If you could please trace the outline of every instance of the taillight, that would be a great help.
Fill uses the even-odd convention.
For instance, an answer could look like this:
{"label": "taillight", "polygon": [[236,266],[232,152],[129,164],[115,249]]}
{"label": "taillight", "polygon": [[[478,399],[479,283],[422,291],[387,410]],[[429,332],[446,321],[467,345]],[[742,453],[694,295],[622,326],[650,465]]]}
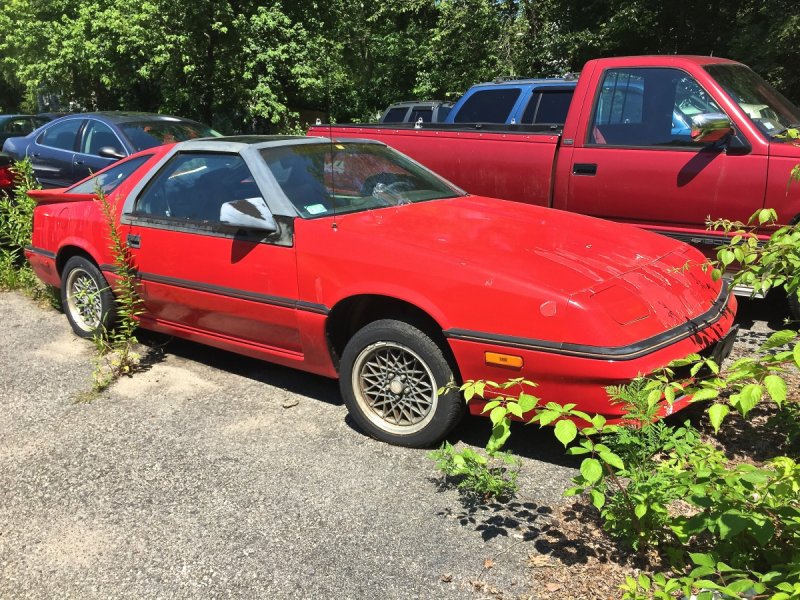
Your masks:
{"label": "taillight", "polygon": [[10,166],[0,167],[0,188],[11,187],[13,184],[13,174],[11,173]]}

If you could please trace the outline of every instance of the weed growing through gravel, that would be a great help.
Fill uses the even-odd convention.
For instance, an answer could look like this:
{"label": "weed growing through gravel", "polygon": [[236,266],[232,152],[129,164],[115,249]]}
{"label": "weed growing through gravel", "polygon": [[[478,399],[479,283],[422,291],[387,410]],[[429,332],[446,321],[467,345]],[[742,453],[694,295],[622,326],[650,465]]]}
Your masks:
{"label": "weed growing through gravel", "polygon": [[95,191],[98,203],[108,230],[109,246],[112,255],[116,278],[114,285],[116,306],[114,319],[110,326],[94,337],[96,352],[96,365],[93,373],[94,391],[98,393],[106,389],[121,376],[131,374],[136,371],[140,364],[141,357],[135,350],[138,340],[135,334],[138,323],[137,317],[142,313],[142,302],[138,292],[138,284],[135,270],[129,248],[122,238],[116,220],[116,208],[98,185]]}

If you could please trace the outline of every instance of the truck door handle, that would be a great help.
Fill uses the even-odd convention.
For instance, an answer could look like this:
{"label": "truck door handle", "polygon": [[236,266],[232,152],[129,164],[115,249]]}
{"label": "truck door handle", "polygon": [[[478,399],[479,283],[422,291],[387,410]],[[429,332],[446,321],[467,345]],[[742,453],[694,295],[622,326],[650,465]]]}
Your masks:
{"label": "truck door handle", "polygon": [[597,164],[593,163],[574,163],[573,168],[573,174],[576,175],[588,176],[592,176],[596,175],[597,171]]}
{"label": "truck door handle", "polygon": [[127,239],[127,245],[131,248],[135,249],[140,248],[141,244],[140,236],[136,234],[128,234]]}

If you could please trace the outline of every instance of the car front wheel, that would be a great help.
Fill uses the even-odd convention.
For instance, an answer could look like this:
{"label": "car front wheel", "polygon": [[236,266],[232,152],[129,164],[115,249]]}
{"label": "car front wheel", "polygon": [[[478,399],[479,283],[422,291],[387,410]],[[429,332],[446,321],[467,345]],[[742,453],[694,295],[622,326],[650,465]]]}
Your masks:
{"label": "car front wheel", "polygon": [[115,301],[110,286],[96,266],[86,258],[79,256],[74,256],[67,261],[62,274],[61,293],[62,306],[73,331],[79,336],[85,338],[91,338],[112,326],[114,318]]}
{"label": "car front wheel", "polygon": [[407,323],[394,320],[380,320],[368,324],[356,333],[346,346],[342,356],[340,374],[340,388],[349,413],[358,426],[373,437],[392,444],[415,447],[428,447],[441,441],[455,426],[464,412],[464,404],[458,391],[450,389],[440,394],[438,389],[453,381],[454,373],[440,346],[421,330]]}

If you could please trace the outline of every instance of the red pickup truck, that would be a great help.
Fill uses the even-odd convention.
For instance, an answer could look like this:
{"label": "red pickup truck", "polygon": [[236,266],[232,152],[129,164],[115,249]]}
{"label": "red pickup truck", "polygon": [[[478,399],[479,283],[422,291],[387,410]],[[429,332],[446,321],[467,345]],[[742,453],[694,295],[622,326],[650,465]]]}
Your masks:
{"label": "red pickup truck", "polygon": [[[721,234],[705,230],[707,217],[745,220],[760,207],[775,207],[782,222],[788,223],[800,220],[800,186],[787,188],[791,168],[800,162],[800,149],[786,137],[786,130],[799,127],[800,110],[745,65],[727,59],[692,56],[645,56],[598,59],[587,62],[576,83],[569,80],[547,89],[506,80],[480,85],[484,98],[470,100],[470,111],[479,122],[481,105],[492,117],[485,122],[458,123],[459,102],[453,109],[455,123],[400,126],[340,125],[311,127],[309,135],[331,135],[342,138],[368,138],[383,141],[420,162],[471,193],[556,208],[634,224],[694,244],[710,254],[721,241]],[[498,106],[504,102],[522,115],[536,115],[534,103],[545,105],[549,93],[565,94],[573,91],[564,123],[517,120],[511,115],[498,117]],[[800,318],[798,302],[792,307]],[[516,97],[507,91],[518,88]]]}

